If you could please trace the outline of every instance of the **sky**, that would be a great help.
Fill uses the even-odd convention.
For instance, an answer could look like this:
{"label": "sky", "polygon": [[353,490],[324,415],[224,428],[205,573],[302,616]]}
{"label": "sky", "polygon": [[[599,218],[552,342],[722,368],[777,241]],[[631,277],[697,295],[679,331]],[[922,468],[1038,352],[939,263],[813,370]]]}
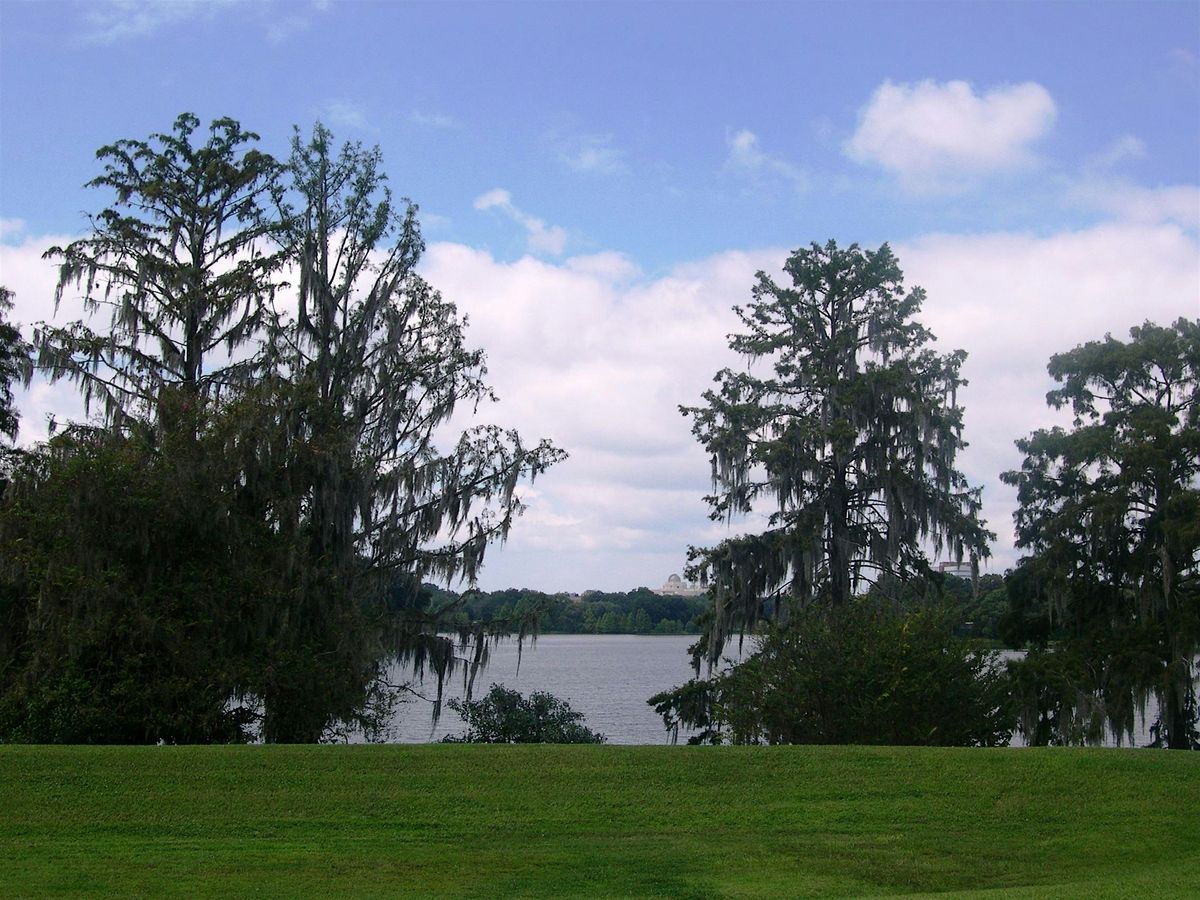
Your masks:
{"label": "sky", "polygon": [[[1015,495],[998,475],[1021,464],[1014,440],[1064,418],[1045,407],[1048,356],[1140,323],[1200,317],[1200,5],[1192,2],[1020,3],[411,3],[256,0],[0,0],[0,282],[15,292],[18,322],[67,321],[80,315],[69,294],[55,317],[53,267],[40,258],[47,247],[78,237],[110,197],[84,184],[99,173],[94,151],[107,143],[168,130],[179,112],[232,117],[260,135],[263,150],[284,156],[293,128],[325,123],[339,139],[380,146],[394,191],[417,202],[428,247],[421,272],[469,318],[468,339],[485,350],[500,402],[482,411],[484,420],[518,428],[527,441],[549,436],[571,456],[520,492],[527,508],[504,547],[490,550],[479,586],[579,591],[657,586],[684,566],[688,545],[708,546],[756,523],[713,524],[702,499],[711,489],[708,460],[677,407],[696,404],[718,368],[745,365],[726,348],[758,269],[777,273],[790,252],[813,241],[893,246],[909,283],[929,293],[921,318],[938,337],[938,350],[966,349],[966,449],[959,466],[983,490],[985,518],[997,536],[988,570],[1002,571],[1020,555],[1011,542]],[[37,382],[21,397],[23,442],[45,437],[47,418],[83,415],[72,387]]]}

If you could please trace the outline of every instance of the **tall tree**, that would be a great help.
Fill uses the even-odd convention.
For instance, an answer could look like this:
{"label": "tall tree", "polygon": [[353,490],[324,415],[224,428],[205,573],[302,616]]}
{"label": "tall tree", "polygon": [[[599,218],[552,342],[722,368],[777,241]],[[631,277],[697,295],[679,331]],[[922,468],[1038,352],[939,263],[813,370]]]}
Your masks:
{"label": "tall tree", "polygon": [[[413,203],[394,202],[380,167],[381,152],[348,143],[336,151],[330,131],[318,124],[307,142],[296,134],[288,166],[291,190],[281,218],[289,258],[299,273],[295,312],[277,315],[273,333],[280,390],[273,408],[280,440],[260,443],[262,469],[284,473],[283,498],[274,508],[282,532],[292,535],[311,576],[298,587],[297,601],[306,610],[292,630],[298,636],[311,626],[324,635],[323,619],[346,612],[367,597],[381,598],[397,577],[418,584],[425,577],[474,579],[489,543],[504,538],[521,507],[514,489],[522,479],[535,477],[564,455],[545,440],[527,449],[516,432],[489,425],[464,432],[450,452],[438,452],[434,436],[458,408],[492,400],[482,351],[466,347],[463,318],[415,270],[424,248]],[[443,624],[434,612],[409,610],[409,618],[389,645],[394,654],[418,665],[430,663],[442,678],[458,661],[450,642],[436,633]],[[308,698],[302,682],[276,665],[280,678],[266,690],[277,699],[268,708],[302,710]],[[471,676],[485,660],[490,632],[530,626],[530,621],[474,624]]]}
{"label": "tall tree", "polygon": [[710,580],[714,606],[710,631],[701,648],[715,663],[729,634],[773,612],[786,619],[789,610],[819,600],[841,607],[868,584],[887,592],[895,584],[930,574],[922,543],[974,561],[987,554],[989,533],[978,523],[979,493],[954,466],[961,447],[962,409],[955,403],[964,351],[939,355],[927,346],[934,336],[914,319],[926,295],[921,288],[906,290],[898,263],[886,243],[877,252],[830,243],[797,250],[783,266],[793,285],[786,288],[759,271],[749,306],[735,310],[748,331],[730,336],[730,348],[753,362],[767,362],[769,372],[721,370],[717,388],[704,393],[705,406],[681,409],[694,419],[693,433],[711,455],[714,494],[707,498],[714,521],[756,511],[768,513],[767,530],[727,540],[712,549],[692,549],[693,574]]}
{"label": "tall tree", "polygon": [[1181,319],[1168,328],[1148,323],[1131,329],[1128,343],[1109,336],[1050,358],[1049,373],[1061,385],[1046,396],[1053,408],[1071,407],[1075,417],[1072,429],[1039,430],[1016,444],[1025,456],[1021,469],[1001,476],[1018,489],[1017,545],[1032,552],[1024,564],[1068,637],[1058,651],[1081,662],[1068,690],[1058,699],[1059,740],[1101,738],[1096,723],[1105,722],[1118,734],[1132,737],[1135,710],[1153,695],[1160,709],[1154,728],[1160,742],[1171,748],[1200,747],[1195,691],[1195,658],[1200,649],[1200,321]]}
{"label": "tall tree", "polygon": [[153,417],[163,388],[177,388],[192,396],[205,396],[243,381],[257,370],[256,354],[238,350],[262,335],[264,303],[276,285],[272,279],[283,258],[270,242],[273,223],[262,215],[277,188],[280,164],[252,146],[259,138],[229,118],[214,120],[203,143],[196,140],[199,119],[188,112],[177,117],[171,133],[153,135],[147,140],[122,140],[96,151],[105,171],[88,185],[112,190],[115,202],[91,218],[90,235],[46,253],[61,264],[56,306],[67,286],[81,287],[84,307],[92,315],[106,308],[112,317],[107,331],[97,331],[84,322],[38,329],[39,364],[54,378],[66,377],[78,382],[88,403],[101,402],[106,419],[118,423],[129,414]]}

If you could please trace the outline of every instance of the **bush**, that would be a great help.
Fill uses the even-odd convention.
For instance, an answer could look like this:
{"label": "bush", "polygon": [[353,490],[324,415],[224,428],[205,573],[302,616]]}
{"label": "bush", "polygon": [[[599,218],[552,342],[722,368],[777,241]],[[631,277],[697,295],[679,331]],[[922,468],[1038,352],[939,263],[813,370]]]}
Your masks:
{"label": "bush", "polygon": [[787,625],[769,627],[758,648],[748,659],[715,678],[697,680],[649,699],[674,734],[682,726],[699,730],[690,743],[975,745],[1006,745],[1012,732],[1007,676],[988,655],[977,651],[971,642],[954,634],[952,619],[942,610],[930,608],[903,611],[883,601],[861,599],[836,609],[816,604],[793,616]]}
{"label": "bush", "polygon": [[462,717],[469,729],[459,736],[446,736],[442,741],[450,743],[554,743],[562,744],[603,743],[606,738],[582,725],[584,715],[573,710],[568,703],[546,692],[534,692],[527,699],[518,692],[493,684],[485,697],[477,701],[451,699],[448,706]]}

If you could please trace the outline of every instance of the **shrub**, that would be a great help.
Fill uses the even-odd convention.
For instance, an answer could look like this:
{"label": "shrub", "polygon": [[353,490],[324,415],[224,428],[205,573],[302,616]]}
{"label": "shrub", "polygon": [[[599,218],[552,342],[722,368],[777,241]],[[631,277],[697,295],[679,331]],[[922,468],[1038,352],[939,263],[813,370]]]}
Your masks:
{"label": "shrub", "polygon": [[583,714],[573,710],[567,702],[546,692],[534,692],[527,699],[518,692],[493,684],[486,696],[478,700],[450,700],[448,706],[462,717],[468,730],[460,735],[442,738],[445,743],[558,743],[562,744],[603,743],[605,736],[592,731],[583,725]]}
{"label": "shrub", "polygon": [[861,599],[836,609],[817,603],[794,615],[786,625],[768,627],[757,650],[744,661],[714,678],[694,681],[649,699],[676,736],[680,725],[700,730],[689,742],[949,745],[1006,745],[1012,732],[1007,676],[988,654],[977,651],[971,641],[955,635],[952,618],[935,607],[903,611],[884,601]]}

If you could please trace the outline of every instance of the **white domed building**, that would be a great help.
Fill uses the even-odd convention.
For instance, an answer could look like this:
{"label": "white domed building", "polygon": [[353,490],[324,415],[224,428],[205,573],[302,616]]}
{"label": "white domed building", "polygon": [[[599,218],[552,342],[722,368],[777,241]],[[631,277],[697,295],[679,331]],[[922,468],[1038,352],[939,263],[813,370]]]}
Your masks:
{"label": "white domed building", "polygon": [[698,583],[686,581],[677,574],[671,574],[661,588],[654,592],[660,595],[667,596],[681,596],[690,597],[699,596],[705,593],[706,588]]}

